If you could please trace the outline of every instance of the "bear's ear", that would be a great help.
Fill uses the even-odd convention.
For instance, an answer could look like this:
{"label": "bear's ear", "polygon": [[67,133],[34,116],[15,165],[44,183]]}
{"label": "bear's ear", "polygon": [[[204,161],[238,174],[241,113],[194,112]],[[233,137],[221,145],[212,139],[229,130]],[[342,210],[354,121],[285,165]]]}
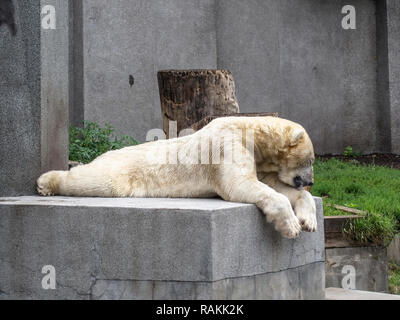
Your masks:
{"label": "bear's ear", "polygon": [[289,146],[292,147],[298,144],[300,141],[304,136],[304,129],[300,128],[297,128],[292,131],[290,139]]}

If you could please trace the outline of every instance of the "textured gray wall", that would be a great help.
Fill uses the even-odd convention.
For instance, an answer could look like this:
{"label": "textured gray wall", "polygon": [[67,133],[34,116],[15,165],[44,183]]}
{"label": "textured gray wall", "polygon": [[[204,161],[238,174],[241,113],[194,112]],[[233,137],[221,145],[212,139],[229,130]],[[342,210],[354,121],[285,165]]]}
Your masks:
{"label": "textured gray wall", "polygon": [[400,235],[397,235],[392,241],[388,247],[387,250],[388,260],[391,261],[395,262],[399,264],[400,264]]}
{"label": "textured gray wall", "polygon": [[41,28],[41,134],[41,173],[57,169],[59,170],[68,168],[67,162],[68,158],[68,126],[70,95],[70,89],[69,68],[70,64],[69,37],[69,2],[62,0],[41,0],[41,6],[50,5],[54,6],[56,14],[56,29],[45,29]]}
{"label": "textured gray wall", "polygon": [[[399,62],[397,38],[399,31],[399,3],[392,0],[355,0],[350,3],[356,7],[357,30],[345,30],[341,28],[342,7],[349,3],[343,0],[320,1],[316,0],[173,0],[129,1],[83,0],[83,73],[84,91],[82,97],[75,98],[74,108],[79,110],[72,115],[75,124],[82,119],[112,123],[121,133],[130,134],[142,141],[149,129],[162,127],[156,74],[159,69],[216,68],[229,68],[235,78],[241,112],[277,111],[281,116],[301,123],[309,131],[317,153],[340,153],[350,144],[355,150],[367,152],[400,152],[400,111],[398,94]],[[130,74],[135,78],[135,84],[130,88],[128,80]]]}
{"label": "textured gray wall", "polygon": [[343,279],[346,274],[342,273],[344,267],[349,265],[355,267],[355,289],[360,290],[380,292],[388,292],[387,253],[386,247],[345,247],[341,248],[326,248],[325,253],[326,277],[326,288],[332,287],[341,288]]}
{"label": "textured gray wall", "polygon": [[241,111],[277,111],[283,117],[299,122],[308,130],[318,153],[335,152],[342,152],[347,145],[353,146],[356,150],[375,151],[376,115],[376,59],[375,36],[375,6],[373,1],[357,0],[350,3],[356,7],[357,19],[357,30],[344,30],[341,26],[341,8],[348,2],[344,1],[287,0],[253,0],[249,1],[233,0],[219,0],[217,12],[217,35],[218,68],[229,68],[234,75],[237,87],[237,94]]}
{"label": "textured gray wall", "polygon": [[3,25],[0,29],[0,183],[0,195],[17,195],[34,192],[34,182],[40,172],[41,161],[40,138],[40,102],[40,0],[34,1],[17,1],[15,8],[15,17],[17,28],[17,35],[12,38],[7,27]]}
{"label": "textured gray wall", "polygon": [[69,50],[70,54],[70,68],[69,72],[70,88],[70,99],[69,122],[75,126],[81,126],[84,119],[84,101],[83,62],[83,4],[81,0],[77,1],[75,0],[69,2],[70,16],[70,25],[69,32],[70,46]]}
{"label": "textured gray wall", "polygon": [[389,78],[388,40],[387,33],[388,35],[387,20],[387,8],[386,1],[376,1],[376,24],[377,28],[376,31],[377,67],[377,107],[379,111],[377,114],[377,125],[376,146],[380,151],[391,152],[391,129],[390,124],[391,120],[391,112],[389,92]]}
{"label": "textured gray wall", "polygon": [[400,154],[400,40],[400,2],[395,0],[386,0],[387,4],[387,27],[388,49],[388,72],[389,94],[391,121],[388,125],[391,129],[391,146],[393,152]]}
{"label": "textured gray wall", "polygon": [[[68,15],[68,2],[61,0],[14,1],[17,32],[16,37],[11,37],[8,29],[4,26],[0,28],[0,196],[7,196],[31,194],[36,193],[35,181],[42,172],[54,169],[67,169],[68,139],[69,70]],[[57,24],[55,30],[42,30],[41,25],[41,7],[44,3],[54,5],[57,13]]]}
{"label": "textured gray wall", "polygon": [[[162,127],[160,105],[157,81],[157,71],[160,69],[216,68],[216,36],[214,16],[214,0],[117,0],[113,1],[103,0],[83,0],[84,84],[84,119],[102,123],[106,122],[110,123],[123,133],[131,135],[144,142],[147,130]],[[135,83],[131,88],[129,84],[129,74],[134,77]]]}

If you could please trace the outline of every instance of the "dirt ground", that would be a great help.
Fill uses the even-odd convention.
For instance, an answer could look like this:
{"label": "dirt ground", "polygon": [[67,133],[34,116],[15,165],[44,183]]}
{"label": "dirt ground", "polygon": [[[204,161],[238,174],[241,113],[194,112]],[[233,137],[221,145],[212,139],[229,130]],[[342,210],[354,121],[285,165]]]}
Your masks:
{"label": "dirt ground", "polygon": [[392,154],[380,154],[376,153],[372,154],[357,156],[352,156],[352,157],[341,155],[318,155],[317,157],[323,160],[328,160],[326,159],[334,158],[339,159],[345,161],[352,161],[352,162],[356,161],[361,164],[372,164],[389,167],[393,168],[400,169],[400,155]]}

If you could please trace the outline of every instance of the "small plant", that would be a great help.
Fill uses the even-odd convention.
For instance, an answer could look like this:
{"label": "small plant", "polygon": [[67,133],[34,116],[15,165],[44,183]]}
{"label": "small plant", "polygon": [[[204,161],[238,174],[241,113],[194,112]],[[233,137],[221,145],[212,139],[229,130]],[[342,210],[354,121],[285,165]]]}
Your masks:
{"label": "small plant", "polygon": [[347,146],[345,149],[343,155],[344,153],[344,156],[348,157],[352,157],[354,155],[353,148],[351,146]]}
{"label": "small plant", "polygon": [[357,157],[362,156],[363,152],[358,152],[354,151],[354,150],[352,146],[347,146],[344,150],[343,155],[346,157]]}
{"label": "small plant", "polygon": [[117,136],[114,129],[111,125],[107,124],[103,127],[100,127],[97,123],[85,121],[83,128],[70,126],[69,137],[69,160],[73,161],[77,161],[85,164],[90,162],[100,155],[108,151],[119,149],[124,147],[139,144],[134,138],[125,135]]}
{"label": "small plant", "polygon": [[362,152],[358,152],[354,151],[352,147],[351,146],[347,146],[344,151],[344,153],[343,153],[345,157],[355,157],[360,156],[364,153]]}

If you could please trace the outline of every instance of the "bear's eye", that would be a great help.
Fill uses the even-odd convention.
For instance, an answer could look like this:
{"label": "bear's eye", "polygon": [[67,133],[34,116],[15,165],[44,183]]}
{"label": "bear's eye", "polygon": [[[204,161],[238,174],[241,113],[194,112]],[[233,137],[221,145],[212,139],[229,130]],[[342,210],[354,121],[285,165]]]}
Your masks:
{"label": "bear's eye", "polygon": [[301,163],[301,167],[308,167],[313,165],[313,161],[312,159],[308,159],[306,160]]}

